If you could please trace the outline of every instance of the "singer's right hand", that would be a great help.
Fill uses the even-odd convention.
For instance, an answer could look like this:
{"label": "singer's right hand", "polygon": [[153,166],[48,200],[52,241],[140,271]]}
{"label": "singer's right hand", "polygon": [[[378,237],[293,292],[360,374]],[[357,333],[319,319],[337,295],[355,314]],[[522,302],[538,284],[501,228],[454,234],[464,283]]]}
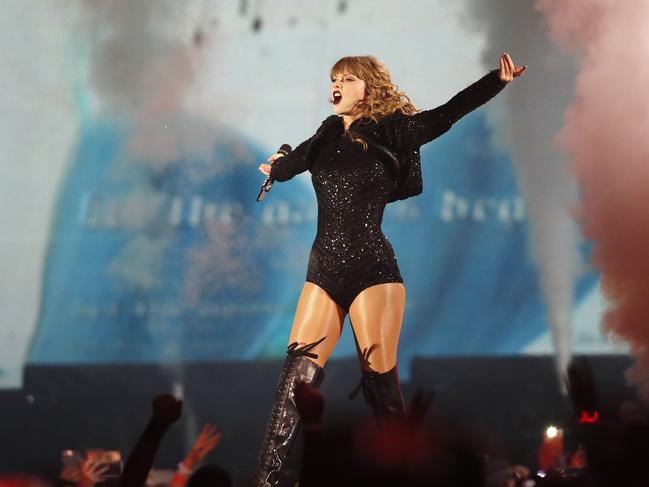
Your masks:
{"label": "singer's right hand", "polygon": [[271,164],[260,164],[259,166],[259,170],[266,175],[270,175],[271,165],[276,159],[277,159],[284,156],[284,155],[280,153],[276,153],[272,155],[267,159]]}

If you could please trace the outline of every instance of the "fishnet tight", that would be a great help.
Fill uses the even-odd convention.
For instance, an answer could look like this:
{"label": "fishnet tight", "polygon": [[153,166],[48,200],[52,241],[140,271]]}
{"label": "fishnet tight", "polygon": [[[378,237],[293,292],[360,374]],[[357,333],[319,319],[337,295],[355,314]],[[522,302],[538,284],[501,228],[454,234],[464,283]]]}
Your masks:
{"label": "fishnet tight", "polygon": [[[405,302],[405,288],[402,283],[386,283],[372,286],[362,291],[354,300],[350,307],[349,313],[362,369],[384,373],[396,366],[398,341],[403,318],[403,313]],[[325,340],[313,350],[319,357],[313,361],[323,367],[341,335],[346,314],[322,288],[310,282],[305,282],[298,303],[290,336],[289,343],[297,341],[301,345],[314,342],[327,335]]]}

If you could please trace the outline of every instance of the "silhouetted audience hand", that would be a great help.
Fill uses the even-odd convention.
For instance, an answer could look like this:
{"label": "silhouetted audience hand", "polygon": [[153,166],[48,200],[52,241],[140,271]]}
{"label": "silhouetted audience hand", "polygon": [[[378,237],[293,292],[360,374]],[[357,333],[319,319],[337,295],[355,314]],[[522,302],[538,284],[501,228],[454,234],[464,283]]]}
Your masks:
{"label": "silhouetted audience hand", "polygon": [[182,411],[182,401],[169,394],[165,394],[155,397],[152,403],[152,412],[153,410],[152,420],[156,425],[167,428],[170,426],[180,418]]}
{"label": "silhouetted audience hand", "polygon": [[96,484],[104,481],[110,478],[109,471],[112,464],[106,460],[105,456],[99,457],[103,450],[86,450],[83,459],[79,458],[80,463],[74,466],[64,465],[59,475],[59,479],[82,487],[92,487]]}
{"label": "silhouetted audience hand", "polygon": [[191,450],[182,462],[187,469],[192,469],[211,451],[219,444],[221,437],[221,432],[213,425],[205,423]]}
{"label": "silhouetted audience hand", "polygon": [[142,487],[152,466],[154,458],[162,438],[169,427],[180,418],[182,411],[182,402],[169,394],[164,394],[156,397],[152,403],[152,417],[133,449],[126,462],[120,481],[120,487]]}
{"label": "silhouetted audience hand", "polygon": [[109,464],[99,460],[86,458],[82,463],[80,469],[80,475],[78,483],[79,487],[93,487],[96,483],[104,481],[107,477],[106,474],[109,468]]}
{"label": "silhouetted audience hand", "polygon": [[221,438],[221,433],[214,425],[206,424],[203,427],[192,448],[185,458],[178,466],[178,468],[171,481],[168,487],[181,487],[185,485],[189,476],[197,464],[201,462],[206,455],[217,446]]}
{"label": "silhouetted audience hand", "polygon": [[63,467],[59,475],[59,479],[72,483],[76,484],[80,481],[81,475],[81,469],[78,467]]}

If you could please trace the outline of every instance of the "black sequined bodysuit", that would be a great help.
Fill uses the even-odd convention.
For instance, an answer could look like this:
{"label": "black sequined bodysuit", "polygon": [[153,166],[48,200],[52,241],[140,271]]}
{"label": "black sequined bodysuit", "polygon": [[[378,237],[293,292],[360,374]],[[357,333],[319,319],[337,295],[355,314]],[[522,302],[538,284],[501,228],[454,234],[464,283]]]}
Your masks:
{"label": "black sequined bodysuit", "polygon": [[312,180],[318,203],[318,223],[317,232],[309,258],[306,280],[323,288],[346,312],[353,300],[362,290],[375,284],[402,281],[392,247],[382,232],[381,223],[388,196],[394,188],[394,182],[385,165],[373,155],[363,151],[362,146],[345,135],[322,149],[312,169]]}
{"label": "black sequined bodysuit", "polygon": [[[294,149],[290,154],[275,161],[271,167],[271,175],[274,180],[285,181],[302,172],[310,170],[318,205],[318,219],[317,232],[310,254],[306,278],[326,291],[337,304],[347,311],[355,298],[361,291],[375,284],[403,281],[391,246],[380,228],[384,210],[397,188],[395,177],[373,144],[368,151],[345,134],[342,117],[334,117],[325,134],[321,131]],[[357,119],[348,128],[356,135],[384,146],[397,155],[401,161],[413,160],[419,162],[419,147],[449,130],[453,123],[497,94],[506,84],[499,80],[498,71],[494,70],[461,92],[444,105],[407,116],[398,111],[382,118],[377,123],[368,118]],[[402,177],[404,171],[416,172],[411,164],[400,168]],[[406,187],[405,195],[417,194],[418,190],[408,192]],[[317,139],[317,151],[314,146]]]}

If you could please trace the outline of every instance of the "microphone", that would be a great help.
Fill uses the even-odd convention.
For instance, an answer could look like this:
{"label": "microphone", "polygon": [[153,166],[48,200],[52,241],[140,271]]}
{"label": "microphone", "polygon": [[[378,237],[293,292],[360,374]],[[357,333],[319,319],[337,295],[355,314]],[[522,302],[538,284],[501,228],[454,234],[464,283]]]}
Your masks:
{"label": "microphone", "polygon": [[[273,184],[273,180],[269,174],[262,185],[259,193],[257,197],[256,201],[262,201],[270,190]],[[291,146],[287,144],[283,144],[277,152],[282,154],[285,156],[289,154],[292,150]]]}

